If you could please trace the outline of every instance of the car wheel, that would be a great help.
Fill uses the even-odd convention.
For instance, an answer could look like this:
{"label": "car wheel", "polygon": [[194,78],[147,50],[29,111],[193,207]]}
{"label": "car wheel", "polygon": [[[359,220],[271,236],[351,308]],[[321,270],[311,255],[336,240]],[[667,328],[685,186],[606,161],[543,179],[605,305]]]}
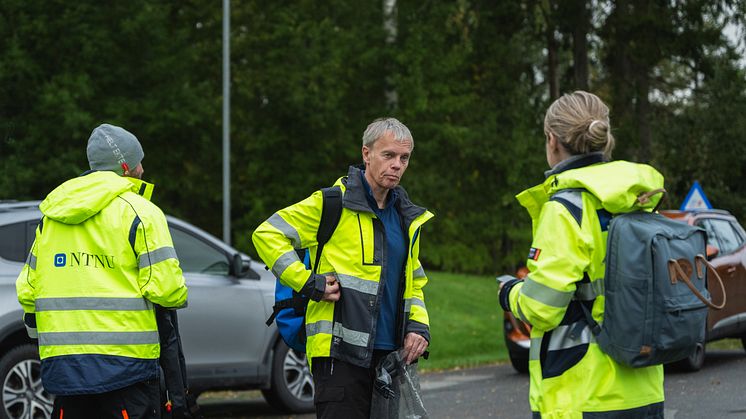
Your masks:
{"label": "car wheel", "polygon": [[528,358],[516,355],[512,353],[509,353],[510,362],[513,367],[518,373],[525,374],[529,372],[529,365]]}
{"label": "car wheel", "polygon": [[0,399],[0,418],[5,419],[27,418],[32,419],[50,419],[53,408],[53,397],[44,390],[41,380],[41,364],[39,360],[37,345],[31,344],[25,344],[10,349],[0,360],[0,378],[2,385],[2,399]]}
{"label": "car wheel", "polygon": [[313,381],[305,353],[299,353],[289,348],[281,339],[275,347],[271,376],[271,389],[262,391],[266,400],[274,407],[283,411],[299,413],[314,411],[314,388]]}
{"label": "car wheel", "polygon": [[676,362],[675,366],[681,370],[689,372],[695,372],[700,370],[703,366],[705,360],[706,352],[706,347],[705,343],[698,343],[694,350],[688,357]]}

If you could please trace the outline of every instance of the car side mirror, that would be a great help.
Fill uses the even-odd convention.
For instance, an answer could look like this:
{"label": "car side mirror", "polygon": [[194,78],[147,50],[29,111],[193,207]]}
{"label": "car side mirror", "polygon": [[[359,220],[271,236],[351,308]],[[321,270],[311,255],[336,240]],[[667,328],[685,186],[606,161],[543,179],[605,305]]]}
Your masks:
{"label": "car side mirror", "polygon": [[706,247],[706,256],[708,260],[709,260],[715,257],[719,254],[719,249],[716,247],[708,244]]}
{"label": "car side mirror", "polygon": [[250,267],[250,261],[243,258],[239,252],[233,255],[231,263],[231,274],[236,277],[239,278],[260,279],[259,275],[252,271]]}

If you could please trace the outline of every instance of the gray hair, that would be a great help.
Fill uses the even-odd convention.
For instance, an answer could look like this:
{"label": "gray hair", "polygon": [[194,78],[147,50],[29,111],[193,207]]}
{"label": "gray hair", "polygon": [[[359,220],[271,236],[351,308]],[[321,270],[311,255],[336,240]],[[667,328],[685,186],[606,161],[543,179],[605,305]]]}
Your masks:
{"label": "gray hair", "polygon": [[395,140],[400,142],[409,141],[411,142],[411,149],[414,149],[414,141],[410,131],[405,125],[395,118],[390,117],[386,118],[378,118],[368,125],[363,135],[362,140],[363,146],[371,147],[374,143],[388,132],[392,134]]}

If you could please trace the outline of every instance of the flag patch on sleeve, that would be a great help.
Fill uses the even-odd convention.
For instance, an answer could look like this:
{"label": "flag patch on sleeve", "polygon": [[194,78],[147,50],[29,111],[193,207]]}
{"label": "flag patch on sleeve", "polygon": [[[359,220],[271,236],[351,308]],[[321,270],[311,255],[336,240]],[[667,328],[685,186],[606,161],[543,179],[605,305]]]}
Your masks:
{"label": "flag patch on sleeve", "polygon": [[535,261],[537,261],[540,255],[541,251],[541,249],[531,247],[527,258]]}

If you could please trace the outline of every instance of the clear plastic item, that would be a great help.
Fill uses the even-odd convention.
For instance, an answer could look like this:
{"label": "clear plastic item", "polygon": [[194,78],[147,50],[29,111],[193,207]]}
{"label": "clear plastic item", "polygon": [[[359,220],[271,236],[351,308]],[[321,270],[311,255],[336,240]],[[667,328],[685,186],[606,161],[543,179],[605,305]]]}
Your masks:
{"label": "clear plastic item", "polygon": [[376,376],[372,398],[370,418],[375,419],[429,419],[421,398],[419,377],[416,362],[406,366],[399,351],[394,351],[382,359],[376,367]]}

